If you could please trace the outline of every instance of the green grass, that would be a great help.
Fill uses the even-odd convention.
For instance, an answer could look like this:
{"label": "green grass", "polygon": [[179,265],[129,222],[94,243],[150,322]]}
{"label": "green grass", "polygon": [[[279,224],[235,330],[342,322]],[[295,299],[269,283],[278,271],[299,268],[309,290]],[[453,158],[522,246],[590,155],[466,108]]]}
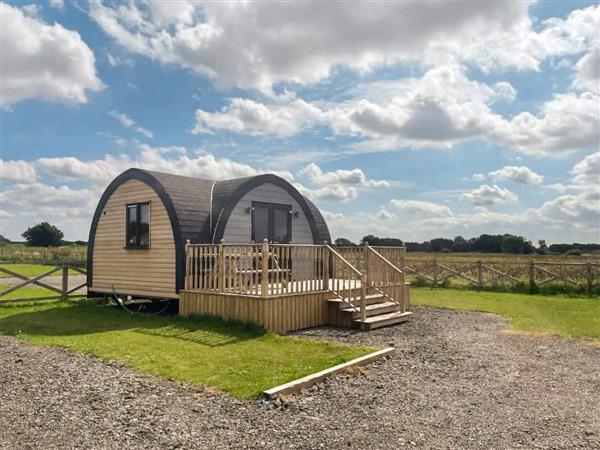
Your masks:
{"label": "green grass", "polygon": [[[40,287],[28,285],[18,289],[4,296],[0,297],[0,302],[4,300],[19,299],[39,298],[54,297],[59,297],[59,294],[50,290]],[[10,287],[10,286],[0,284],[0,292]]]}
{"label": "green grass", "polygon": [[266,389],[366,354],[374,349],[297,339],[268,333],[257,327],[205,317],[188,318],[134,315],[113,307],[98,306],[86,300],[74,303],[56,302],[40,304],[0,304],[0,333],[19,337],[33,343],[63,347],[93,355],[103,359],[118,360],[137,370],[190,383],[213,387],[240,398],[254,397]]}
{"label": "green grass", "polygon": [[562,337],[600,340],[600,299],[581,298],[488,292],[479,292],[463,290],[445,289],[413,288],[411,292],[412,305],[495,313],[507,318],[515,329],[527,332],[557,335]]}
{"label": "green grass", "polygon": [[[0,267],[2,267],[25,276],[30,277],[34,277],[42,274],[51,270],[56,267],[55,265],[35,264],[29,264],[11,263],[9,264],[0,264]],[[12,277],[12,275],[2,272],[0,272],[0,278]],[[62,271],[61,269],[49,276],[62,276]],[[72,269],[69,269],[69,275],[78,275],[80,274]]]}

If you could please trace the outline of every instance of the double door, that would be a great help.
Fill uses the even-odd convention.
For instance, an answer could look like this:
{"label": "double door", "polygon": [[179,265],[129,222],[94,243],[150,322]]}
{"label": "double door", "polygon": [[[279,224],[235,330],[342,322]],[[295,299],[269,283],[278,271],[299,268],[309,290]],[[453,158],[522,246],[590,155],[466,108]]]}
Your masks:
{"label": "double door", "polygon": [[291,242],[292,237],[291,214],[291,205],[260,202],[252,202],[252,240],[256,243],[262,243],[265,238],[271,243],[287,244]]}

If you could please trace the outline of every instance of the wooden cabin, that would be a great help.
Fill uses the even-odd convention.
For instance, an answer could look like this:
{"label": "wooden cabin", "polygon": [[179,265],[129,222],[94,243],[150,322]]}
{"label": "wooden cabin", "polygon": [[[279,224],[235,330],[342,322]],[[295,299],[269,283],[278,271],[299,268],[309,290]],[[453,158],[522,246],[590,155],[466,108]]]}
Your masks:
{"label": "wooden cabin", "polygon": [[371,328],[405,320],[408,315],[408,291],[403,272],[404,248],[330,247],[330,233],[322,214],[314,204],[283,178],[270,174],[219,181],[201,179],[139,169],[129,169],[114,179],[105,190],[96,209],[89,234],[87,267],[89,296],[116,294],[144,298],[178,299],[180,315],[211,314],[231,319],[255,322],[268,329],[281,332],[327,324]]}

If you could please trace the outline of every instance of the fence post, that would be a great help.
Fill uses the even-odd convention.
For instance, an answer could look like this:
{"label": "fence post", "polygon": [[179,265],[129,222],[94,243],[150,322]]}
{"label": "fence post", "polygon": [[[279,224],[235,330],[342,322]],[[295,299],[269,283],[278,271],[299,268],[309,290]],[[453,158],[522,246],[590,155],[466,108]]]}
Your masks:
{"label": "fence post", "polygon": [[224,263],[225,265],[224,248],[224,241],[222,238],[219,244],[218,265],[218,284],[217,288],[218,292],[225,292],[225,270]]}
{"label": "fence post", "polygon": [[433,266],[433,287],[435,288],[437,284],[438,272],[437,261],[435,257],[434,256],[432,264]]}
{"label": "fence post", "polygon": [[191,241],[188,239],[186,239],[185,246],[185,262],[186,260],[185,269],[185,289],[190,289],[191,287],[191,262],[190,247]]}
{"label": "fence post", "polygon": [[586,267],[586,271],[587,287],[588,296],[592,297],[593,283],[592,268],[591,263],[587,263]]}
{"label": "fence post", "polygon": [[529,289],[531,293],[533,293],[535,289],[535,264],[534,260],[531,260],[529,266]]}
{"label": "fence post", "polygon": [[360,312],[361,320],[363,324],[366,319],[366,288],[367,290],[366,280],[367,278],[365,270],[361,273],[361,307]]}
{"label": "fence post", "polygon": [[269,247],[268,240],[265,238],[262,245],[262,256],[261,279],[261,296],[265,297],[268,296],[269,277],[268,274],[269,252]]}
{"label": "fence post", "polygon": [[408,297],[406,280],[405,265],[405,259],[406,247],[404,246],[400,248],[400,256],[399,261],[401,273],[401,294],[402,312],[406,312],[408,309]]}
{"label": "fence post", "polygon": [[62,263],[62,275],[61,296],[61,300],[66,300],[67,298],[68,284],[68,267],[69,267],[67,263]]}
{"label": "fence post", "polygon": [[323,283],[322,290],[329,290],[329,262],[330,254],[329,250],[327,246],[327,241],[324,241],[322,256]]}
{"label": "fence post", "polygon": [[365,274],[365,282],[368,286],[369,282],[369,252],[368,245],[365,241],[363,244],[363,248],[362,269],[359,265],[360,270]]}
{"label": "fence post", "polygon": [[480,259],[477,264],[478,270],[477,274],[478,278],[478,288],[481,289],[483,288],[483,273],[482,262]]}

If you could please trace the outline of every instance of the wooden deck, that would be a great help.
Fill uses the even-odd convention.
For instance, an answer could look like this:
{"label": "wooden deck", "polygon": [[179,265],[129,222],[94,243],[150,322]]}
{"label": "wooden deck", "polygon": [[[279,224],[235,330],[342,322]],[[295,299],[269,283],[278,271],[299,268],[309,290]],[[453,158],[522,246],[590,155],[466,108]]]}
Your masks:
{"label": "wooden deck", "polygon": [[[236,320],[258,324],[268,330],[280,333],[329,324],[337,326],[369,329],[401,322],[409,317],[409,294],[403,271],[386,258],[376,249],[368,246],[353,248],[346,252],[342,249],[335,249],[327,245],[270,245],[266,243],[258,245],[186,245],[186,289],[180,291],[179,312],[182,316],[201,314],[215,315],[228,320]],[[404,248],[395,248],[397,262],[403,262]],[[353,265],[343,256],[344,251],[353,261]],[[386,248],[380,251],[390,253]]]}

